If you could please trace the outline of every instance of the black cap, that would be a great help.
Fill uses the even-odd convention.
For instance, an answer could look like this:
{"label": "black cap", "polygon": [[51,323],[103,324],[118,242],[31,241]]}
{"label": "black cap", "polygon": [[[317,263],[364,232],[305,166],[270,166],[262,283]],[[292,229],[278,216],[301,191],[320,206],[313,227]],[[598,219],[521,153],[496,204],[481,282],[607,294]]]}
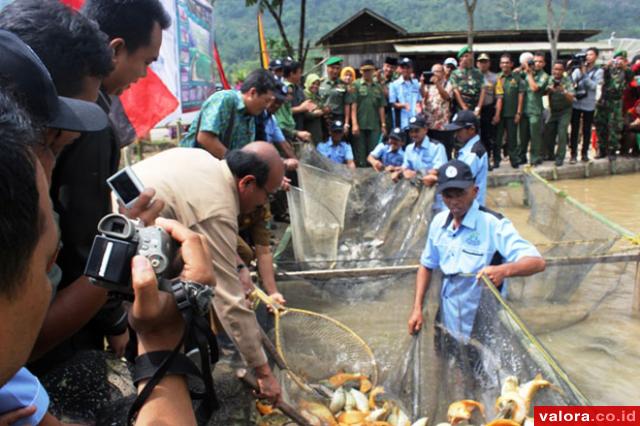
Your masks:
{"label": "black cap", "polygon": [[343,122],[339,120],[336,120],[331,123],[331,129],[330,127],[331,132],[336,132],[338,131],[343,132],[344,130],[344,124]]}
{"label": "black cap", "polygon": [[400,60],[398,65],[401,67],[413,67],[413,63],[411,59],[407,57],[405,57]]}
{"label": "black cap", "polygon": [[441,192],[447,189],[453,188],[462,189],[466,189],[474,185],[475,181],[470,167],[462,161],[454,159],[441,166],[438,170],[437,192]]}
{"label": "black cap", "polygon": [[398,64],[398,59],[395,57],[386,57],[384,63],[394,66],[397,66]]}
{"label": "black cap", "polygon": [[397,127],[396,127],[389,133],[388,138],[397,140],[402,141],[404,137],[404,133],[401,128]]}
{"label": "black cap", "polygon": [[457,113],[453,118],[451,123],[445,125],[445,130],[452,131],[458,130],[464,128],[473,126],[478,130],[478,119],[472,111],[468,110],[462,110]]}
{"label": "black cap", "polygon": [[285,102],[287,99],[289,92],[289,87],[278,81],[276,84],[276,88],[273,93],[276,100],[280,102]]}
{"label": "black cap", "polygon": [[81,132],[88,132],[102,130],[108,125],[107,114],[95,103],[58,96],[55,86],[47,69],[32,49],[14,34],[0,29],[0,73],[8,78],[9,83],[13,83],[13,88],[34,118],[43,122],[46,127]]}
{"label": "black cap", "polygon": [[269,69],[272,70],[282,69],[284,65],[282,60],[280,59],[274,59],[269,62]]}
{"label": "black cap", "polygon": [[416,129],[427,128],[428,126],[427,120],[425,116],[423,114],[419,114],[409,119],[409,129]]}
{"label": "black cap", "polygon": [[372,70],[376,70],[376,67],[374,62],[372,61],[374,60],[367,59],[369,60],[365,60],[361,63],[360,70],[363,71]]}

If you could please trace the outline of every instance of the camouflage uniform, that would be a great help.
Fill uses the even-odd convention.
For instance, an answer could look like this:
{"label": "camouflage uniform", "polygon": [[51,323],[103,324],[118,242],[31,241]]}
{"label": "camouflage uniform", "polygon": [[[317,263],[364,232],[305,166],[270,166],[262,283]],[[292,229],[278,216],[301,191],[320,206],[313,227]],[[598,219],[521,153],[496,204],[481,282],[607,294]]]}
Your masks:
{"label": "camouflage uniform", "polygon": [[[462,98],[469,110],[473,111],[478,104],[484,81],[484,75],[476,68],[470,68],[464,69],[461,68],[454,70],[450,78],[453,88],[459,90]],[[459,111],[463,108],[459,105]]]}
{"label": "camouflage uniform", "polygon": [[632,74],[630,70],[624,70],[616,68],[604,68],[604,81],[602,91],[602,95],[596,106],[596,110],[594,120],[598,139],[599,149],[602,155],[614,155],[616,151],[620,148],[620,143],[623,127],[622,100],[622,96],[625,89],[632,78]]}
{"label": "camouflage uniform", "polygon": [[[551,115],[544,129],[543,148],[543,157],[550,158],[554,156],[554,151],[557,137],[557,149],[555,153],[555,159],[556,165],[562,165],[566,154],[566,148],[568,137],[568,130],[571,120],[573,102],[567,100],[564,93],[555,92],[549,94],[549,100]],[[566,93],[569,93],[575,96],[575,89],[572,81],[568,76],[564,76],[559,83]]]}

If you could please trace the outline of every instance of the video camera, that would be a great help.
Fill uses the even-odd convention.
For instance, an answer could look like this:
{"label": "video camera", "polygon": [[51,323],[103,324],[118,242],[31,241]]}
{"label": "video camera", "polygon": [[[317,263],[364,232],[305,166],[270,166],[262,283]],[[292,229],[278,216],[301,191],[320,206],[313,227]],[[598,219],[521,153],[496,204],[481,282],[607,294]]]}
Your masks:
{"label": "video camera", "polygon": [[172,291],[168,280],[177,276],[181,269],[180,262],[177,258],[178,245],[165,230],[159,227],[153,226],[145,227],[139,220],[131,220],[120,214],[109,214],[101,219],[97,227],[100,234],[95,237],[85,269],[85,275],[91,278],[94,284],[116,292],[129,295],[133,294],[131,283],[131,260],[136,255],[141,255],[148,258],[158,278],[161,290]]}

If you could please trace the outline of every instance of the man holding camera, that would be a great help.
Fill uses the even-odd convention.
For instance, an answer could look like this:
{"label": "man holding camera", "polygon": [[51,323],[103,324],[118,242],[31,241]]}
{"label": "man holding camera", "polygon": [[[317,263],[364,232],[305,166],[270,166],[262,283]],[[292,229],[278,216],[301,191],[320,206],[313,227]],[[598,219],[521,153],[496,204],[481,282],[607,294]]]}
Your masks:
{"label": "man holding camera", "polygon": [[[588,151],[589,152],[591,132],[596,104],[596,97],[597,87],[603,83],[603,70],[595,64],[599,53],[597,47],[591,47],[586,52],[583,57],[576,55],[576,63],[571,73],[571,77],[574,83],[576,95],[573,104],[573,108],[571,120],[571,156],[570,163],[573,164],[577,162],[578,150],[578,141],[580,130],[582,131],[581,161],[585,162],[589,161]],[[579,126],[582,118],[582,127]]]}
{"label": "man holding camera", "polygon": [[[554,157],[556,166],[562,166],[566,155],[566,147],[568,135],[568,127],[571,119],[572,111],[572,104],[575,98],[574,84],[569,77],[565,75],[565,66],[563,61],[557,60],[554,64],[552,70],[552,75],[553,79],[547,90],[549,100],[551,115],[545,127],[544,133],[543,158],[550,158]],[[557,137],[557,149],[555,149],[556,141]]]}
{"label": "man holding camera", "polygon": [[542,146],[543,108],[543,97],[549,84],[550,79],[548,74],[543,70],[546,64],[544,52],[535,52],[532,63],[528,61],[521,64],[521,71],[526,83],[526,90],[523,113],[523,116],[520,122],[520,154],[519,164],[526,164],[529,142],[531,142],[531,150],[529,160],[529,164],[534,165],[542,164],[542,159],[540,155]]}
{"label": "man holding camera", "polygon": [[237,248],[239,227],[238,218],[240,214],[250,213],[269,202],[269,197],[281,187],[284,175],[284,164],[275,147],[267,142],[253,142],[238,150],[230,150],[222,161],[200,149],[176,148],[165,151],[134,165],[133,170],[144,184],[156,189],[158,196],[167,203],[160,216],[176,220],[203,236],[207,241],[216,276],[216,286],[214,302],[215,311],[227,334],[232,340],[248,366],[254,370],[264,397],[275,400],[280,396],[280,388],[269,367],[261,342],[261,337],[254,312],[246,304],[245,295],[253,290],[250,280],[241,280],[240,276],[246,272],[246,266],[237,255]]}
{"label": "man holding camera", "polygon": [[[60,424],[57,420],[47,413],[49,398],[39,382],[22,366],[26,363],[33,348],[51,301],[52,289],[48,275],[57,257],[59,241],[44,169],[31,150],[39,143],[29,119],[12,98],[0,91],[0,148],[4,154],[0,158],[0,171],[3,184],[0,188],[0,256],[3,260],[0,275],[0,338],[6,350],[0,351],[0,424]],[[182,337],[184,323],[171,294],[157,291],[158,285],[149,261],[142,257],[135,257],[131,266],[133,290],[135,297],[128,320],[138,336],[138,353],[143,356],[151,352],[173,350]],[[142,425],[161,420],[173,424],[196,425],[185,375],[175,374],[162,378],[138,413],[137,419]],[[215,281],[207,250],[200,237],[174,221],[159,219],[157,225],[165,229],[181,246],[182,257],[185,265],[180,278],[211,286]],[[147,382],[143,379],[140,383],[141,388]]]}
{"label": "man holding camera", "polygon": [[613,58],[604,68],[602,94],[600,99],[597,103],[594,121],[598,138],[599,154],[597,158],[603,158],[608,156],[610,161],[616,160],[616,151],[620,148],[620,142],[622,135],[623,126],[622,103],[622,97],[625,89],[633,77],[633,75],[627,64],[627,52],[618,48],[613,54]]}

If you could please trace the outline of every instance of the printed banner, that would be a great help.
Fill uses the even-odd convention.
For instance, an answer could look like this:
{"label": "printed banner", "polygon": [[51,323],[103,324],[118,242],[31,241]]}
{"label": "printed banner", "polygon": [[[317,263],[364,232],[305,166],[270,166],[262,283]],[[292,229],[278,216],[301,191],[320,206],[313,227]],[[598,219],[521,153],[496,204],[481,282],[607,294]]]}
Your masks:
{"label": "printed banner", "polygon": [[213,11],[210,5],[200,0],[177,0],[177,20],[176,24],[178,37],[178,52],[180,75],[180,97],[183,113],[198,110],[203,102],[215,91],[213,68],[212,48],[213,32]]}

